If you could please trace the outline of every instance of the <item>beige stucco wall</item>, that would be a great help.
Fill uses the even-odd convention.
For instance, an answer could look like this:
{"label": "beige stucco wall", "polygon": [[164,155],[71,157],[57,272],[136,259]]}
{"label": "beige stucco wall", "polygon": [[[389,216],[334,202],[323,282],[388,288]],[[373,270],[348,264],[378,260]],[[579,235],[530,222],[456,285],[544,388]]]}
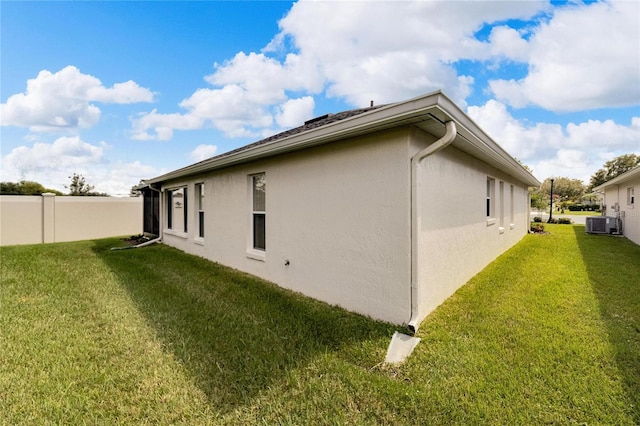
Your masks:
{"label": "beige stucco wall", "polygon": [[[509,176],[453,147],[449,147],[423,160],[419,169],[421,185],[418,198],[421,214],[418,220],[418,263],[419,307],[417,316],[420,321],[498,256],[516,243],[528,232],[529,220],[529,201],[527,188]],[[486,187],[487,177],[495,178],[495,213],[489,221],[486,214]],[[425,142],[416,134],[414,152],[425,146]],[[511,207],[511,185],[513,185],[513,215]],[[500,194],[500,182],[503,182],[504,193]]]}
{"label": "beige stucco wall", "polygon": [[[410,316],[410,179],[408,163],[408,128],[329,145],[220,171],[188,180],[167,184],[167,188],[187,185],[189,196],[189,224],[187,234],[164,230],[164,242],[184,250],[267,279],[284,287],[350,310],[395,323],[407,322]],[[266,251],[263,258],[251,250],[250,193],[250,174],[266,172]],[[203,241],[197,239],[197,212],[193,201],[194,183],[205,182],[205,237]]]}
{"label": "beige stucco wall", "polygon": [[[608,216],[617,217],[617,213],[613,206],[618,203],[620,217],[623,223],[623,235],[635,243],[640,245],[640,176],[617,185],[613,185],[605,189],[604,203],[607,207],[606,214]],[[635,201],[633,205],[627,204],[627,188],[634,187]]]}
{"label": "beige stucco wall", "polygon": [[43,197],[39,196],[16,196],[2,195],[0,198],[0,245],[31,244],[43,243]]}
{"label": "beige stucco wall", "polygon": [[[164,184],[163,189],[188,188],[188,233],[166,229],[166,208],[164,194],[161,203],[165,243],[180,249],[264,278],[281,286],[347,309],[398,324],[407,324],[412,319],[411,210],[411,155],[434,141],[434,137],[414,129],[404,128],[315,148]],[[417,309],[414,316],[421,320],[490,262],[521,239],[528,232],[529,202],[527,187],[509,176],[449,145],[420,164],[420,214],[417,232]],[[250,175],[266,172],[267,248],[264,254],[251,250],[251,196]],[[205,184],[205,239],[198,238],[197,213],[194,200],[195,183]],[[496,180],[496,218],[487,222],[485,207],[487,175]],[[511,188],[513,184],[513,215],[511,207]],[[501,197],[499,189],[500,181],[505,188]]]}
{"label": "beige stucco wall", "polygon": [[29,244],[72,241],[136,234],[142,233],[142,198],[84,197],[59,197],[45,195],[41,196],[0,196],[0,245]]}

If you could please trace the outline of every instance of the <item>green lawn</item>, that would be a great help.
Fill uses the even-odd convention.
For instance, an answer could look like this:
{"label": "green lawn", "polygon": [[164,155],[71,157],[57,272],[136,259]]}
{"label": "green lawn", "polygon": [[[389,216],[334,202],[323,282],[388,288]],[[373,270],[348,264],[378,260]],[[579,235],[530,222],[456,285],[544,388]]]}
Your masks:
{"label": "green lawn", "polygon": [[545,225],[550,234],[530,235],[486,268],[424,321],[417,335],[423,340],[404,366],[391,367],[380,364],[395,327],[307,299],[250,276],[161,245],[132,250],[110,251],[118,239],[34,246],[2,247],[0,253],[0,424],[114,424],[591,424],[624,425],[640,424],[640,247],[622,238],[586,235],[583,226]]}

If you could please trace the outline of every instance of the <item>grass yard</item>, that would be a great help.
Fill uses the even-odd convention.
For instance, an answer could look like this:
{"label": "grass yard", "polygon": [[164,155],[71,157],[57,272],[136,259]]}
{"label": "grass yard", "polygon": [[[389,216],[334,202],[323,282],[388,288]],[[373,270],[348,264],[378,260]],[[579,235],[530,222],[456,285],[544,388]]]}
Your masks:
{"label": "grass yard", "polygon": [[640,247],[622,238],[586,235],[582,225],[544,225],[550,234],[530,235],[486,268],[424,321],[417,335],[423,339],[407,363],[397,368],[380,364],[395,327],[307,299],[253,277],[161,245],[132,250],[110,251],[118,239],[34,246],[3,247],[0,252],[0,424],[82,423],[159,424],[586,424],[640,425]]}

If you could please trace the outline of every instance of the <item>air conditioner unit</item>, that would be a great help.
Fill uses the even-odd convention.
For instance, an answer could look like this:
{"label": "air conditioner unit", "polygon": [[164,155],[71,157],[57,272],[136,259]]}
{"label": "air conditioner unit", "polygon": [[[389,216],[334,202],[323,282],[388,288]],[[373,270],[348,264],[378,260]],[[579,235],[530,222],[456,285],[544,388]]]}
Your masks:
{"label": "air conditioner unit", "polygon": [[598,216],[594,217],[586,217],[586,232],[592,234],[612,234],[618,232],[618,222],[617,218],[613,217],[605,216]]}

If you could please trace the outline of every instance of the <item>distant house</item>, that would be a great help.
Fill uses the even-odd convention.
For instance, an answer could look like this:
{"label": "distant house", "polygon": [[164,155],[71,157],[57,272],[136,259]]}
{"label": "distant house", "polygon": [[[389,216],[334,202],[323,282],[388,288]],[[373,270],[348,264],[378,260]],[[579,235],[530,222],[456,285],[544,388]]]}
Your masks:
{"label": "distant house", "polygon": [[[401,102],[321,116],[293,129],[209,159],[145,181],[149,216],[158,211],[159,236],[165,244],[255,275],[304,294],[376,318],[416,329],[421,320],[479,271],[529,232],[529,187],[541,184],[440,91]],[[155,219],[146,219],[150,232]]]}
{"label": "distant house", "polygon": [[594,188],[594,192],[602,194],[604,207],[603,212],[604,215],[618,218],[621,225],[622,234],[635,243],[640,245],[640,206],[638,206],[637,197],[640,190],[640,165],[599,186]]}

